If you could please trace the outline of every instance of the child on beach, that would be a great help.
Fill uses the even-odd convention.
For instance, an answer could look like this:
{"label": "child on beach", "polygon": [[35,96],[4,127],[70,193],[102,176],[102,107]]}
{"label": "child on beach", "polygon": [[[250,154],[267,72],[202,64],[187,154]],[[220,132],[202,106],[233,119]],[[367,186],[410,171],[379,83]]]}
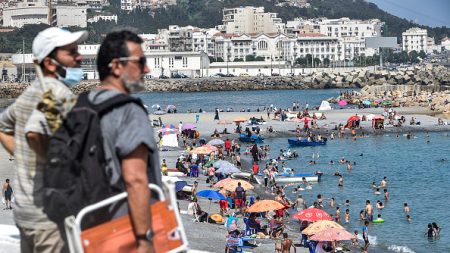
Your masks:
{"label": "child on beach", "polygon": [[352,246],[357,246],[359,245],[358,238],[358,230],[355,230],[354,233],[354,235],[352,239]]}

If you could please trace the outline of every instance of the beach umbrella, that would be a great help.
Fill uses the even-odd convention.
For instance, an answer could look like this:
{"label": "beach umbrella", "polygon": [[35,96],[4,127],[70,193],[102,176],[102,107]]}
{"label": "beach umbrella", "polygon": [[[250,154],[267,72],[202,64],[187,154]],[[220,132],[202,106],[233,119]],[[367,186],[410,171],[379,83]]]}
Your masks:
{"label": "beach umbrella", "polygon": [[218,191],[212,190],[202,190],[197,193],[197,197],[207,198],[209,199],[222,200],[226,200],[225,196],[224,196],[220,193]]}
{"label": "beach umbrella", "polygon": [[174,133],[172,132],[176,133],[178,132],[177,128],[176,128],[172,125],[165,125],[162,129],[158,130],[159,132],[163,133],[167,132]]}
{"label": "beach umbrella", "polygon": [[322,220],[332,220],[332,217],[326,212],[320,209],[314,208],[310,208],[303,210],[293,215],[294,218],[301,220],[312,222]]}
{"label": "beach umbrella", "polygon": [[213,139],[209,141],[208,144],[211,145],[216,146],[220,145],[224,145],[224,141],[220,139]]}
{"label": "beach umbrella", "polygon": [[213,166],[213,164],[218,160],[208,160],[210,161],[206,162],[204,166],[207,167]]}
{"label": "beach umbrella", "polygon": [[361,118],[361,117],[357,115],[352,115],[354,116],[349,117],[347,121],[348,122],[349,121],[360,120]]}
{"label": "beach umbrella", "polygon": [[178,192],[182,190],[186,185],[187,187],[187,182],[185,181],[179,181],[175,182],[175,188],[176,192]]}
{"label": "beach umbrella", "polygon": [[284,208],[284,205],[274,200],[263,200],[256,202],[245,211],[251,213],[256,213],[262,212],[273,211],[278,210]]}
{"label": "beach umbrella", "polygon": [[192,153],[199,154],[207,155],[211,153],[216,151],[217,149],[216,147],[208,145],[206,145],[199,147],[195,148],[189,152],[192,154]]}
{"label": "beach umbrella", "polygon": [[233,165],[231,166],[223,166],[221,167],[217,170],[215,171],[218,173],[222,173],[227,174],[238,173],[242,171],[238,169],[238,168]]}
{"label": "beach umbrella", "polygon": [[189,123],[185,124],[183,124],[182,129],[183,130],[187,130],[196,128],[197,127],[193,124]]}
{"label": "beach umbrella", "polygon": [[227,161],[223,160],[218,160],[212,165],[216,168],[226,167],[229,166],[233,166],[233,164]]}
{"label": "beach umbrella", "polygon": [[342,229],[333,228],[329,228],[329,229],[324,230],[317,233],[313,235],[310,239],[310,240],[317,241],[342,241],[351,240],[353,239],[353,235],[347,231]]}
{"label": "beach umbrella", "polygon": [[208,219],[210,213],[211,203],[213,199],[218,200],[226,200],[225,196],[218,192],[219,191],[209,190],[203,190],[197,193],[197,197],[208,198],[210,202],[209,204],[208,215]]}
{"label": "beach umbrella", "polygon": [[393,103],[391,101],[387,100],[384,101],[380,104],[385,105],[390,105]]}
{"label": "beach umbrella", "polygon": [[150,107],[153,108],[160,108],[160,105],[158,104],[154,104]]}
{"label": "beach umbrella", "polygon": [[247,191],[248,190],[254,189],[253,184],[252,186],[249,182],[242,180],[234,180],[224,185],[223,188],[224,189],[229,191],[234,192],[237,186],[238,186],[238,182],[240,182],[242,187]]}
{"label": "beach umbrella", "polygon": [[231,124],[232,123],[226,120],[219,120],[217,124],[223,124],[223,125],[227,124]]}
{"label": "beach umbrella", "polygon": [[164,127],[163,128],[179,129],[174,125],[172,124],[166,124],[162,126]]}
{"label": "beach umbrella", "polygon": [[230,182],[236,180],[234,179],[230,178],[226,178],[221,180],[215,184],[214,185],[213,187],[216,188],[220,188],[224,186],[226,184]]}
{"label": "beach umbrella", "polygon": [[243,122],[247,121],[247,119],[242,117],[237,117],[239,118],[236,118],[232,121],[235,122]]}
{"label": "beach umbrella", "polygon": [[176,109],[176,106],[174,105],[169,105],[166,107],[166,111],[170,110],[171,109]]}
{"label": "beach umbrella", "polygon": [[223,217],[224,216],[222,216],[219,214],[213,214],[209,216],[211,217],[210,218],[216,222],[217,223],[224,223],[225,221]]}
{"label": "beach umbrella", "polygon": [[380,119],[384,120],[384,116],[382,115],[374,115],[371,120],[375,120]]}
{"label": "beach umbrella", "polygon": [[152,113],[155,115],[163,115],[167,113],[161,110],[158,110]]}
{"label": "beach umbrella", "polygon": [[348,104],[346,100],[340,100],[339,102],[338,100],[338,105],[341,106],[346,106]]}
{"label": "beach umbrella", "polygon": [[311,224],[306,228],[302,231],[302,234],[311,235],[313,235],[331,228],[335,228],[344,230],[344,227],[333,221],[327,220],[321,220]]}
{"label": "beach umbrella", "polygon": [[364,105],[371,105],[371,101],[367,100],[366,100],[362,102]]}

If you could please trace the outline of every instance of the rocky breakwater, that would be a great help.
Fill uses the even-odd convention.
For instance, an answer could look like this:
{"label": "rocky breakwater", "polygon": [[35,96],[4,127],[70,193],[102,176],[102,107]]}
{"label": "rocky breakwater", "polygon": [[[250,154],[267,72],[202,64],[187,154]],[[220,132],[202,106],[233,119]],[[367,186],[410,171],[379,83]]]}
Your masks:
{"label": "rocky breakwater", "polygon": [[[435,91],[437,90],[450,89],[450,76],[447,68],[439,66],[425,65],[427,66],[416,66],[407,68],[397,71],[376,71],[364,69],[357,69],[350,71],[338,71],[331,69],[320,72],[315,72],[310,74],[288,77],[235,77],[213,78],[167,79],[162,80],[156,79],[145,80],[146,91],[165,92],[193,92],[247,90],[288,89],[313,89],[336,88],[361,88],[367,86],[372,86],[377,87],[381,85],[413,85]],[[27,84],[13,84],[3,85],[0,85],[0,98],[7,98],[16,97],[23,91]],[[80,84],[74,87],[73,91],[77,93],[91,89],[97,86],[99,82],[95,81],[84,81]]]}

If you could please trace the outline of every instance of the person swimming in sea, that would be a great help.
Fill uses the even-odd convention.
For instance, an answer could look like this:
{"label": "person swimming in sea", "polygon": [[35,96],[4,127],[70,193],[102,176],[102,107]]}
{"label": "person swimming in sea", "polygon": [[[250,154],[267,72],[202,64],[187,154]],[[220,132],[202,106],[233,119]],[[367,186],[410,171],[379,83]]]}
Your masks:
{"label": "person swimming in sea", "polygon": [[378,188],[377,187],[374,193],[376,195],[381,195],[380,189]]}

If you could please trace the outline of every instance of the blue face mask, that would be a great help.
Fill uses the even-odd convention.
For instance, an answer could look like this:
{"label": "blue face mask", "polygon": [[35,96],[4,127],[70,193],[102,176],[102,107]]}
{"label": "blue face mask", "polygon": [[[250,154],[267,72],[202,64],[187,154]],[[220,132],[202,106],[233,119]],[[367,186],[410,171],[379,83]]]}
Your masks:
{"label": "blue face mask", "polygon": [[57,72],[58,79],[68,86],[69,87],[71,87],[79,83],[84,77],[84,73],[82,69],[83,68],[79,68],[65,67],[60,64],[55,60],[52,60],[54,64],[55,64],[64,70],[65,74],[64,76],[61,75]]}
{"label": "blue face mask", "polygon": [[71,87],[79,83],[84,77],[84,73],[82,69],[83,68],[67,68],[63,67],[65,70],[66,74],[64,78],[63,78],[58,75],[59,79],[68,86]]}

